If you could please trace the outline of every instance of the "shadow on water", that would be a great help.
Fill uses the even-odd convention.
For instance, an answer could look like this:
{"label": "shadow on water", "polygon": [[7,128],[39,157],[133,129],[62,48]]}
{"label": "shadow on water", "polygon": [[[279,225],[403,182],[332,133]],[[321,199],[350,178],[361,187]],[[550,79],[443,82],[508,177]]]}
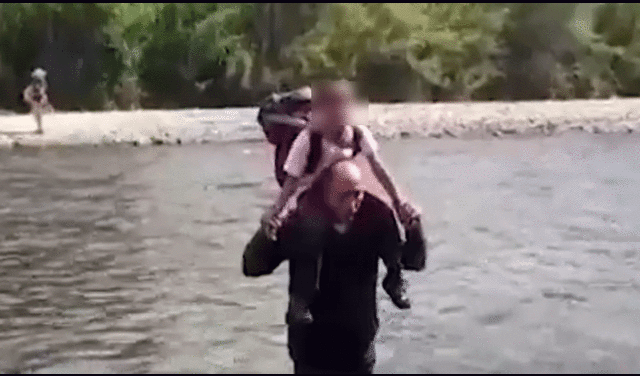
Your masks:
{"label": "shadow on water", "polygon": [[[272,175],[271,148],[263,144],[236,143],[181,147],[25,148],[0,152],[0,372],[272,372],[292,372],[286,349],[284,318],[287,276],[284,264],[271,277],[245,279],[240,272],[240,252],[257,227],[261,213],[278,191]],[[408,273],[413,309],[407,313],[396,310],[384,294],[379,294],[381,325],[378,341],[378,372],[639,372],[640,250],[640,154],[634,137],[573,135],[560,138],[491,141],[409,140],[381,143],[383,156],[401,186],[423,210],[431,247],[428,273]]]}

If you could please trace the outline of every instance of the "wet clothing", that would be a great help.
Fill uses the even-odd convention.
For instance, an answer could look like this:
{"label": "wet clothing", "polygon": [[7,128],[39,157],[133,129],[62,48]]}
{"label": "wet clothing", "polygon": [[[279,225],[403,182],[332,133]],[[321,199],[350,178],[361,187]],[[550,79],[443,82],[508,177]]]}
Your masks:
{"label": "wet clothing", "polygon": [[[400,239],[391,209],[375,196],[365,192],[361,206],[349,227],[343,233],[332,226],[323,234],[322,253],[322,266],[319,273],[318,289],[310,308],[314,321],[309,325],[288,325],[289,354],[300,371],[308,367],[319,370],[342,372],[362,372],[372,369],[375,360],[374,341],[379,326],[376,297],[379,257],[383,260],[389,271],[398,269],[400,262]],[[281,247],[289,249],[298,247],[300,253],[304,252],[309,242],[299,236],[296,220],[283,225],[279,239]],[[299,257],[290,260],[290,274],[292,283],[297,277]],[[296,287],[291,283],[290,290]]]}

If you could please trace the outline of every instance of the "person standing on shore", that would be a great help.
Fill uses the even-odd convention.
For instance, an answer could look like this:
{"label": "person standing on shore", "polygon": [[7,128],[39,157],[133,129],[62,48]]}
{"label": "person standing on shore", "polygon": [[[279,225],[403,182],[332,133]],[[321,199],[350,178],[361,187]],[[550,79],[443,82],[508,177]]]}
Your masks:
{"label": "person standing on shore", "polygon": [[46,77],[47,72],[41,68],[37,68],[31,73],[32,81],[31,83],[23,92],[24,101],[30,105],[31,111],[34,115],[36,120],[37,126],[36,134],[43,134],[42,119],[43,112],[51,112],[53,109],[48,100],[48,97],[46,92],[47,88]]}

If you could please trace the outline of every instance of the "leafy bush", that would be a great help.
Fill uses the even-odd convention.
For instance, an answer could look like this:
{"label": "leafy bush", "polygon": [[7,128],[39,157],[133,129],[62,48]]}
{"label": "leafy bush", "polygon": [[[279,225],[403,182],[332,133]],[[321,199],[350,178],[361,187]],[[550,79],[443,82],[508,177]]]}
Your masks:
{"label": "leafy bush", "polygon": [[636,96],[640,94],[640,39],[639,29],[640,5],[633,3],[618,4],[610,3],[597,5],[594,10],[591,30],[581,30],[587,56],[589,64],[585,64],[584,69],[594,77],[612,83],[619,94]]}
{"label": "leafy bush", "polygon": [[112,47],[120,54],[126,68],[119,80],[128,83],[135,77],[139,78],[139,85],[154,98],[155,105],[165,105],[171,102],[181,104],[193,104],[193,98],[196,94],[195,83],[212,79],[219,80],[225,76],[231,76],[239,72],[244,75],[243,82],[248,87],[249,74],[253,58],[248,32],[251,28],[253,4],[232,4],[171,3],[167,4],[118,4],[116,12],[117,16],[108,27]]}
{"label": "leafy bush", "polygon": [[506,16],[506,10],[482,4],[390,4],[370,3],[366,4],[332,4],[328,6],[314,29],[298,38],[287,51],[288,57],[297,65],[299,74],[306,76],[333,76],[352,78],[357,76],[359,66],[366,66],[373,59],[381,56],[401,58],[430,86],[468,97],[481,88],[502,76],[493,59],[504,52],[498,37]]}
{"label": "leafy bush", "polygon": [[103,48],[103,36],[100,29],[112,18],[110,5],[87,3],[5,3],[0,5],[0,53],[3,69],[0,79],[1,95],[5,100],[4,105],[15,108],[23,106],[20,95],[29,78],[29,72],[38,65],[49,71],[50,95],[55,107],[62,109],[97,108],[92,94],[103,82],[103,61],[108,60],[112,52]]}
{"label": "leafy bush", "polygon": [[524,99],[606,97],[613,95],[640,95],[640,50],[639,27],[640,5],[631,3],[580,4],[514,3],[377,3],[313,4],[285,7],[270,4],[238,3],[4,3],[0,5],[0,106],[17,108],[24,105],[19,97],[34,67],[42,66],[50,72],[51,99],[59,109],[98,109],[105,106],[128,108],[159,106],[229,105],[250,103],[263,92],[285,84],[298,85],[318,77],[348,78],[367,83],[365,90],[384,100]]}

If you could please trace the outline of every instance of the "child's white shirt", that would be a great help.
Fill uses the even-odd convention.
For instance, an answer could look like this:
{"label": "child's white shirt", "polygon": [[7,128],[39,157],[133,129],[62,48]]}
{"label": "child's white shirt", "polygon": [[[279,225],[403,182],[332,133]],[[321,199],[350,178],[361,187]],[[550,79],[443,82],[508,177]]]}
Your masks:
{"label": "child's white shirt", "polygon": [[[311,148],[311,129],[305,128],[299,134],[294,141],[288,155],[283,167],[285,172],[292,177],[299,179],[298,188],[289,200],[285,207],[291,208],[295,207],[297,198],[301,192],[309,188],[324,169],[341,160],[353,158],[353,145],[348,147],[342,147],[323,137],[321,144],[322,148],[320,160],[314,172],[310,174],[305,173]],[[371,156],[376,154],[379,147],[371,132],[367,127],[355,125],[359,129],[361,134],[360,143],[361,153],[365,156]]]}
{"label": "child's white shirt", "polygon": [[[284,165],[284,169],[287,174],[298,179],[307,179],[305,172],[311,147],[311,129],[305,128],[299,134],[293,143],[290,151]],[[312,175],[317,175],[327,167],[340,160],[353,158],[353,146],[343,148],[331,141],[323,137],[321,143],[322,147],[321,158],[315,171]],[[362,126],[356,126],[361,132],[362,136],[360,141],[361,153],[365,156],[370,156],[375,154],[378,150],[378,145],[369,129]]]}

